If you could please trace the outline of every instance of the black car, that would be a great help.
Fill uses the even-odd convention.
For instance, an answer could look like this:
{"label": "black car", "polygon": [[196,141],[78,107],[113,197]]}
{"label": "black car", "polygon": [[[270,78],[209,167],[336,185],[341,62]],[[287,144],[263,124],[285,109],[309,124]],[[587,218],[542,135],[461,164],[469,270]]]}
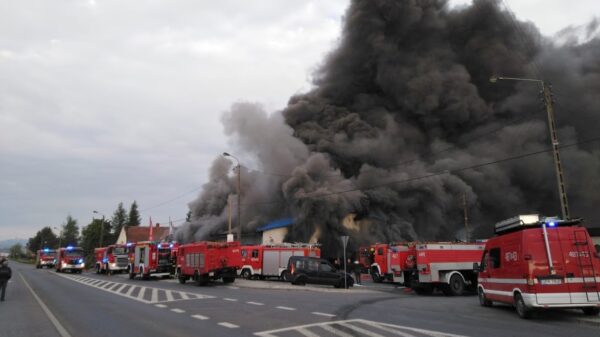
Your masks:
{"label": "black car", "polygon": [[337,288],[352,287],[354,282],[352,276],[342,270],[338,270],[330,263],[327,260],[319,258],[302,256],[293,256],[289,258],[288,265],[288,280],[290,280],[293,285],[303,285],[307,283],[318,284],[332,285]]}

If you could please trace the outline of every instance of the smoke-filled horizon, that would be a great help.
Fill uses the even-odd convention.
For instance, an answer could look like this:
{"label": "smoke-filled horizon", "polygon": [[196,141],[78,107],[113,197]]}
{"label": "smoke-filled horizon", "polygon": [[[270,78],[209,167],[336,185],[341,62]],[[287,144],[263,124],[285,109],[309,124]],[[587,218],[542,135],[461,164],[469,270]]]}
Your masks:
{"label": "smoke-filled horizon", "polygon": [[[494,222],[522,213],[560,214],[553,160],[548,154],[397,184],[388,183],[455,169],[549,148],[548,131],[545,111],[536,85],[531,83],[500,81],[494,84],[488,82],[491,75],[540,78],[553,84],[559,139],[564,145],[595,135],[600,123],[600,44],[597,21],[589,23],[585,43],[567,42],[558,46],[539,34],[533,24],[513,21],[497,1],[481,0],[468,7],[452,9],[442,0],[422,0],[400,1],[353,1],[346,12],[341,39],[314,75],[314,90],[292,97],[284,111],[268,114],[259,103],[237,103],[221,117],[225,132],[230,138],[233,153],[243,153],[260,172],[242,168],[242,222],[245,233],[278,218],[293,217],[295,221],[286,241],[306,241],[317,238],[324,248],[324,255],[333,254],[340,248],[339,235],[351,235],[353,246],[365,243],[410,240],[452,240],[464,237],[462,199],[465,194],[475,237],[489,237]],[[232,171],[234,162],[220,156],[213,162],[209,179],[197,199],[189,203],[193,218],[176,233],[177,239],[184,242],[206,239],[227,229],[227,198],[236,194],[236,178]],[[600,201],[600,150],[589,145],[584,148],[569,148],[561,152],[572,216],[581,216],[590,221],[600,221],[596,208]],[[348,214],[355,214],[354,221],[349,221]]]}

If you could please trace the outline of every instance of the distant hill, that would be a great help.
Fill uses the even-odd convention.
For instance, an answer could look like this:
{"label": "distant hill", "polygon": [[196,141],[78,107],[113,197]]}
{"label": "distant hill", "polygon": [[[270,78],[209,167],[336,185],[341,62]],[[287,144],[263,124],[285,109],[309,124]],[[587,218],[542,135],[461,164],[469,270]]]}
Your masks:
{"label": "distant hill", "polygon": [[0,240],[0,249],[7,249],[17,243],[21,243],[24,247],[26,245],[27,241],[27,239],[20,239],[16,238],[14,239]]}

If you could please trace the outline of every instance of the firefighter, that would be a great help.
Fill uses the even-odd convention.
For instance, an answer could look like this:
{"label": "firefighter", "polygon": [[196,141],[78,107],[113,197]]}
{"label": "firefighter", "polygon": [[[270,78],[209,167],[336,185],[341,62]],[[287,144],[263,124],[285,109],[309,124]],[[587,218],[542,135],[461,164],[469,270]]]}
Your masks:
{"label": "firefighter", "polygon": [[356,285],[361,285],[361,268],[362,268],[358,260],[355,260],[353,264],[352,263],[353,271],[353,272],[355,276]]}
{"label": "firefighter", "polygon": [[8,262],[6,258],[2,257],[0,260],[0,289],[1,293],[0,297],[0,301],[4,301],[5,299],[5,294],[8,281],[11,277],[12,276],[12,272],[10,267],[8,267]]}

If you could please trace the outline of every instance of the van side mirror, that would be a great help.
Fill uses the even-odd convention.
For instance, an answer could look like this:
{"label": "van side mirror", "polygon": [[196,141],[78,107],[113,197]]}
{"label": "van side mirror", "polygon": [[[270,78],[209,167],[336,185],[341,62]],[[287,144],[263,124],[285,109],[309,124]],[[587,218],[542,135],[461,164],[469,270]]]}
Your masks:
{"label": "van side mirror", "polygon": [[481,268],[481,266],[476,262],[474,263],[473,264],[473,271],[474,273],[478,273],[482,271]]}

